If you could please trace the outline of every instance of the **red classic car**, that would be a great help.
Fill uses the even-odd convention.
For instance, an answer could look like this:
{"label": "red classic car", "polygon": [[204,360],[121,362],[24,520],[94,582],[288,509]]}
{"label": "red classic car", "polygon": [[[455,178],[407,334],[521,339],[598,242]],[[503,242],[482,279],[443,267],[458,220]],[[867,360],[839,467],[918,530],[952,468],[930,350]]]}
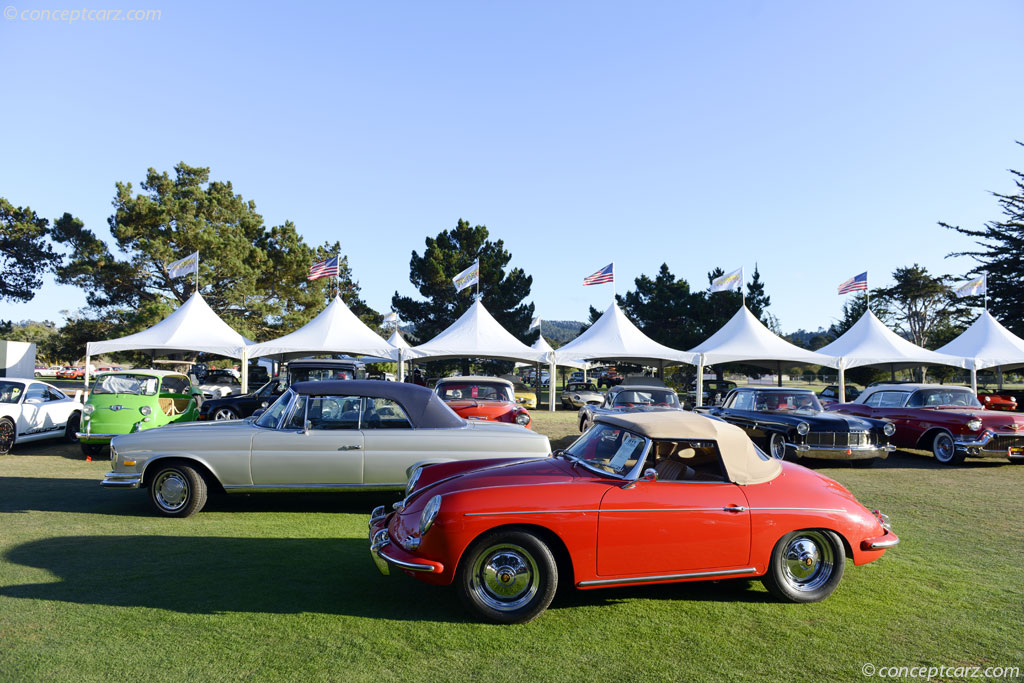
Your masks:
{"label": "red classic car", "polygon": [[523,623],[545,611],[561,581],[582,589],[712,579],[759,577],[775,596],[785,601],[808,602],[825,599],[838,586],[849,556],[857,566],[877,559],[899,542],[882,513],[868,511],[840,484],[801,466],[773,459],[761,452],[738,427],[684,411],[598,416],[596,424],[568,448],[547,459],[448,463],[417,468],[410,480],[405,499],[389,514],[382,505],[371,514],[369,535],[372,558],[385,575],[394,566],[425,583],[455,586],[463,602],[478,616],[500,623]]}
{"label": "red classic car", "polygon": [[945,464],[960,464],[968,456],[1002,456],[1015,463],[1024,463],[1024,415],[986,410],[969,388],[932,384],[885,384],[869,387],[854,402],[829,405],[826,410],[864,417],[890,420],[897,427],[891,443],[900,448],[931,450],[938,461]]}
{"label": "red classic car", "polygon": [[512,423],[527,427],[532,423],[528,410],[516,402],[513,385],[510,381],[495,377],[465,376],[445,378],[438,381],[434,390],[452,410],[465,419],[478,420],[488,420]]}
{"label": "red classic car", "polygon": [[1017,411],[1017,401],[1015,396],[1004,394],[999,394],[987,392],[978,392],[977,397],[980,403],[986,408],[992,410],[1013,411]]}

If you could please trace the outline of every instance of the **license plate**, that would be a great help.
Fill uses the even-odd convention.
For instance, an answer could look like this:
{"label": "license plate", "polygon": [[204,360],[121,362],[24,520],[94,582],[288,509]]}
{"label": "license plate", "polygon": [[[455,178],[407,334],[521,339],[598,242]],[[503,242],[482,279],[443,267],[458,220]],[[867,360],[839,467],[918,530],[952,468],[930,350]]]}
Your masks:
{"label": "license plate", "polygon": [[1008,448],[1008,457],[1024,457],[1024,446],[1012,446]]}

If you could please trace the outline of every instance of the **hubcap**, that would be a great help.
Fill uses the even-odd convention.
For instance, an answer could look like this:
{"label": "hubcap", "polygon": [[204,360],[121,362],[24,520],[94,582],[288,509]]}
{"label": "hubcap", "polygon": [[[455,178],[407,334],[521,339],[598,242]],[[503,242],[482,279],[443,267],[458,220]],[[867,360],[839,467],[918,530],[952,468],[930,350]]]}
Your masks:
{"label": "hubcap", "polygon": [[480,555],[474,567],[472,578],[472,590],[480,600],[491,608],[502,611],[512,611],[518,609],[529,602],[537,592],[539,579],[537,567],[531,555],[524,549],[515,545],[507,544],[489,548]]}
{"label": "hubcap", "polygon": [[175,510],[181,508],[188,499],[188,485],[183,476],[175,471],[161,473],[154,483],[156,497],[161,506],[169,510]]}
{"label": "hubcap", "polygon": [[820,532],[806,532],[791,539],[783,554],[783,570],[786,581],[792,588],[801,591],[813,591],[825,584],[832,575],[834,559],[831,543]]}
{"label": "hubcap", "polygon": [[782,461],[785,456],[785,444],[784,440],[781,436],[776,434],[771,437],[770,444],[771,456]]}
{"label": "hubcap", "polygon": [[943,434],[936,437],[935,441],[934,454],[937,460],[941,462],[947,462],[952,458],[953,450],[952,440],[947,435]]}
{"label": "hubcap", "polygon": [[14,436],[14,431],[13,427],[10,423],[5,421],[6,422],[0,422],[0,451],[7,452],[13,444]]}
{"label": "hubcap", "polygon": [[236,419],[235,415],[232,410],[226,409],[220,409],[216,411],[213,419],[219,421],[224,420],[231,420]]}

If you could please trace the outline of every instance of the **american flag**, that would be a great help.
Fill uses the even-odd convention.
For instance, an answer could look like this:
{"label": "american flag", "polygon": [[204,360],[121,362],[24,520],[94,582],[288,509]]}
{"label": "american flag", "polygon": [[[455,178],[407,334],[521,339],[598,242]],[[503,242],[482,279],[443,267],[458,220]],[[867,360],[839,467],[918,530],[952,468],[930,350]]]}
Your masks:
{"label": "american flag", "polygon": [[838,290],[839,295],[845,294],[856,291],[865,291],[868,289],[867,282],[867,272],[865,272],[855,276],[839,285]]}
{"label": "american flag", "polygon": [[307,279],[310,281],[325,277],[340,276],[339,257],[335,256],[315,264],[310,267],[310,271]]}
{"label": "american flag", "polygon": [[583,284],[585,285],[594,285],[608,283],[614,281],[613,267],[614,263],[612,263],[607,266],[585,278]]}

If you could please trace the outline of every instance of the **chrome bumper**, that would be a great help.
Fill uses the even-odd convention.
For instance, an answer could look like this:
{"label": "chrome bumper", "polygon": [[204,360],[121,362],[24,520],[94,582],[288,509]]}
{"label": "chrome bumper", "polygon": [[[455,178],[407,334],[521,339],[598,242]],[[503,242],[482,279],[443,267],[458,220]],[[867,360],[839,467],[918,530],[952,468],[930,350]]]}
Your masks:
{"label": "chrome bumper", "polygon": [[826,459],[854,460],[878,458],[883,459],[887,457],[889,453],[895,451],[896,447],[890,444],[862,446],[827,446],[786,443],[787,447],[793,448],[799,456]]}
{"label": "chrome bumper", "polygon": [[86,431],[88,432],[76,432],[76,438],[80,439],[103,440],[108,441],[116,436],[120,434],[113,434],[93,433]]}
{"label": "chrome bumper", "polygon": [[977,440],[954,440],[955,449],[964,452],[968,455],[982,455],[1005,456],[1012,460],[1024,459],[1024,452],[1015,454],[1010,452],[1010,447],[1004,448],[987,448],[992,441],[1000,437],[1020,437],[1018,448],[1024,448],[1024,435],[1018,434],[996,434],[990,431],[986,430]]}
{"label": "chrome bumper", "polygon": [[140,488],[142,477],[141,473],[130,473],[108,472],[100,483],[101,486],[112,488]]}

